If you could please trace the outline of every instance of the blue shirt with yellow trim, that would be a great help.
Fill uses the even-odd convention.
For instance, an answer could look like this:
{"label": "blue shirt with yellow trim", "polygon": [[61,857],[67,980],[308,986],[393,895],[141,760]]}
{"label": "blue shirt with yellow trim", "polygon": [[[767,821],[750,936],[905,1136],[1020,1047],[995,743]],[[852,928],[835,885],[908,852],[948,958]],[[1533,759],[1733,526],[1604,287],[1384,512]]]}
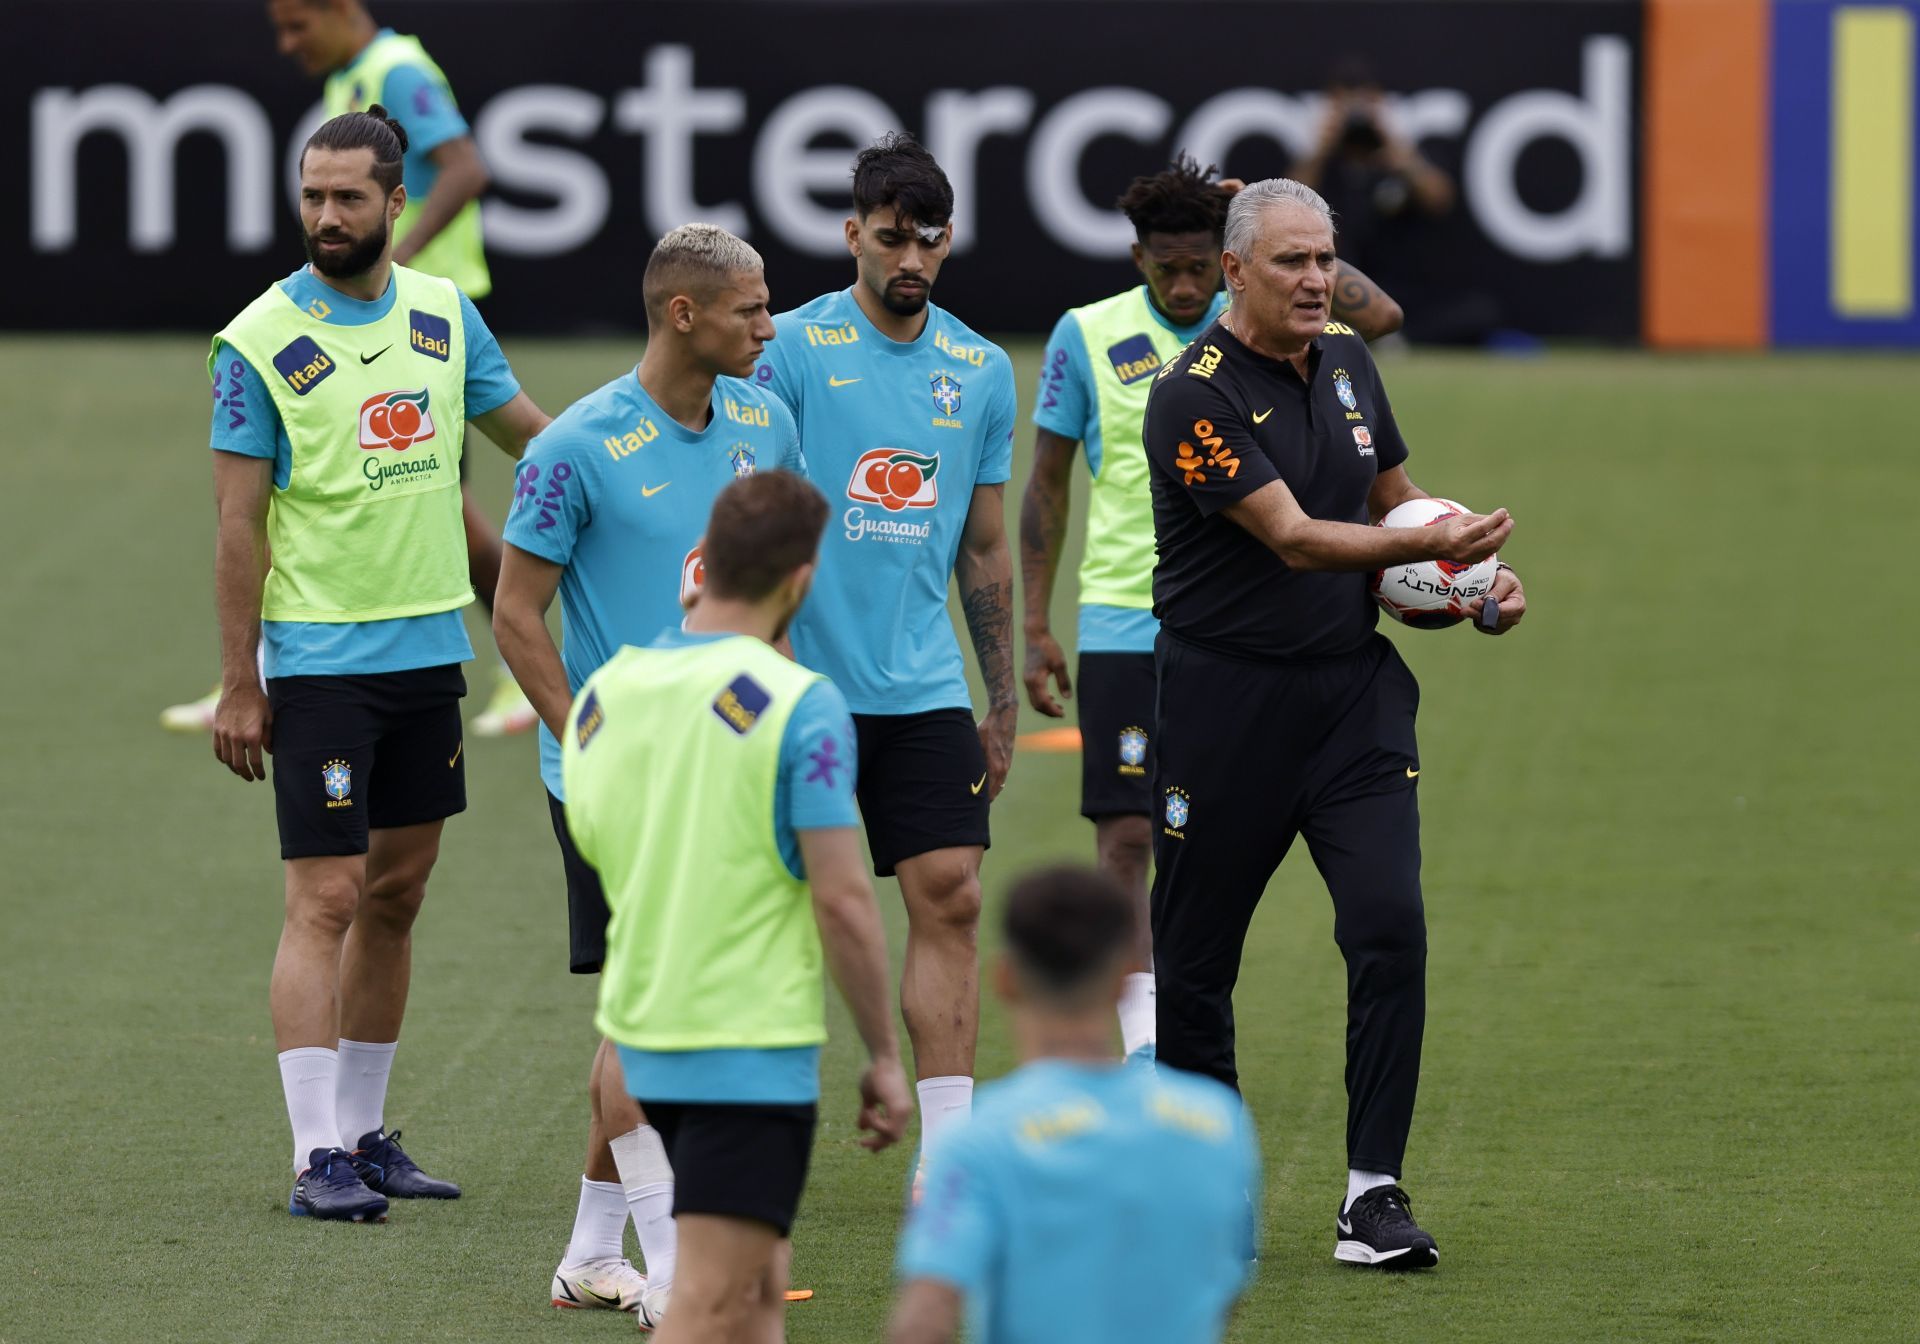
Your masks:
{"label": "blue shirt with yellow trim", "polygon": [[1212,1079],[1173,1070],[1041,1059],[978,1091],[971,1119],[931,1155],[922,1200],[909,1216],[896,1253],[899,1277],[944,1282],[963,1295],[974,1344],[1108,1344],[1142,1334],[1142,1285],[1151,1285],[1151,1337],[1166,1344],[1210,1344],[1223,1336],[1231,1308],[1246,1286],[1260,1172],[1255,1128],[1238,1095]]}
{"label": "blue shirt with yellow trim", "polygon": [[[681,623],[684,597],[699,580],[699,547],[717,494],[734,479],[761,469],[805,470],[793,417],[778,399],[742,379],[717,378],[712,392],[708,425],[695,432],[660,410],[632,368],[568,408],[534,439],[517,470],[514,501],[503,531],[505,543],[563,568],[560,585],[563,624],[562,659],[573,694],[623,645],[644,646]],[[553,796],[564,801],[559,744],[543,724],[539,729],[542,779]]]}

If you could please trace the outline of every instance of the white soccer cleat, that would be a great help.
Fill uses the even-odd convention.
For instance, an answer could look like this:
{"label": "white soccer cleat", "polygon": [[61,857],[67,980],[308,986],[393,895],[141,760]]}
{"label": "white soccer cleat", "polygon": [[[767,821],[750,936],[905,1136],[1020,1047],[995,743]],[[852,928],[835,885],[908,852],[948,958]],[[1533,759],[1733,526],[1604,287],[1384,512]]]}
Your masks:
{"label": "white soccer cleat", "polygon": [[561,1265],[554,1273],[551,1284],[551,1303],[555,1308],[620,1310],[639,1313],[647,1287],[647,1278],[625,1258],[614,1257]]}
{"label": "white soccer cleat", "polygon": [[211,732],[217,707],[221,696],[221,690],[218,686],[200,699],[166,707],[160,717],[161,726],[168,731],[184,733],[202,733]]}
{"label": "white soccer cleat", "polygon": [[472,722],[472,732],[479,737],[498,737],[522,734],[531,731],[538,723],[538,715],[521,689],[508,673],[502,668],[499,678],[483,712]]}
{"label": "white soccer cleat", "polygon": [[668,1306],[671,1289],[671,1285],[661,1288],[648,1288],[642,1293],[635,1314],[638,1327],[642,1333],[650,1333],[662,1323]]}

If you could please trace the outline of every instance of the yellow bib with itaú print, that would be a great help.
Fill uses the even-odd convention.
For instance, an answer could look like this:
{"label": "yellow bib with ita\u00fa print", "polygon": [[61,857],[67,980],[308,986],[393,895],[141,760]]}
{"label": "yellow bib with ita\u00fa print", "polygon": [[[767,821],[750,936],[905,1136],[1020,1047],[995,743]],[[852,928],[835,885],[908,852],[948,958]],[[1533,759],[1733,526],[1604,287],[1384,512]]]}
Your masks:
{"label": "yellow bib with ita\u00fa print", "polygon": [[271,556],[260,615],[267,621],[362,622],[438,613],[471,602],[458,474],[465,427],[466,354],[459,293],[451,282],[397,266],[392,268],[393,305],[385,317],[362,326],[331,325],[295,304],[277,284],[254,301],[216,337],[208,368],[217,379],[222,343],[246,359],[267,386],[292,448],[290,479],[270,496],[267,527]]}

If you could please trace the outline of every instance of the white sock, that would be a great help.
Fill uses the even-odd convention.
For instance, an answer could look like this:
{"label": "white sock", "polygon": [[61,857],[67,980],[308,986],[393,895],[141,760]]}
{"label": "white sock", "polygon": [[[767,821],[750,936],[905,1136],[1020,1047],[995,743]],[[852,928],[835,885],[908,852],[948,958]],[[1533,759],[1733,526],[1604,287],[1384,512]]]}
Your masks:
{"label": "white sock", "polygon": [[1143,1047],[1154,1044],[1156,1039],[1156,999],[1155,976],[1150,972],[1135,972],[1125,977],[1118,1007],[1125,1054],[1130,1056]]}
{"label": "white sock", "polygon": [[920,1161],[925,1164],[945,1132],[970,1118],[974,1079],[964,1076],[943,1076],[920,1080],[916,1087],[921,1115],[922,1139]]}
{"label": "white sock", "polygon": [[342,1038],[339,1044],[339,1070],[336,1107],[340,1129],[342,1147],[352,1151],[363,1136],[384,1127],[384,1103],[397,1043],[366,1043]]}
{"label": "white sock", "polygon": [[278,1059],[286,1105],[293,1132],[294,1151],[293,1164],[296,1175],[307,1168],[312,1150],[338,1147],[335,1094],[339,1062],[337,1051],[323,1047],[302,1047],[279,1053]]}
{"label": "white sock", "polygon": [[1346,1199],[1342,1207],[1343,1215],[1350,1207],[1354,1200],[1371,1189],[1397,1184],[1397,1177],[1382,1173],[1350,1169],[1348,1179]]}
{"label": "white sock", "polygon": [[651,1125],[642,1125],[627,1134],[611,1139],[610,1146],[621,1180],[625,1201],[636,1231],[650,1288],[663,1290],[673,1284],[677,1258],[677,1231],[672,1214],[674,1179],[660,1135]]}
{"label": "white sock", "polygon": [[564,1264],[575,1265],[583,1262],[621,1257],[628,1209],[623,1187],[617,1182],[597,1182],[583,1176],[573,1232],[564,1257]]}

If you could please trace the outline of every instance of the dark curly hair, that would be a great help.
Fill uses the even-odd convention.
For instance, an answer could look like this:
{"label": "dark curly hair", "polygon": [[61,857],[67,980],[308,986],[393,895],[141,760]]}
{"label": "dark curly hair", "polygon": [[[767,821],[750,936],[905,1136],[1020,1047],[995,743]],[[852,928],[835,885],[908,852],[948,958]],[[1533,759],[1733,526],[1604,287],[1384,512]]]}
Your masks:
{"label": "dark curly hair", "polygon": [[329,119],[314,132],[302,150],[302,162],[306,152],[315,149],[339,151],[366,148],[373,152],[372,178],[388,196],[401,184],[403,176],[403,156],[408,147],[408,136],[403,126],[377,102],[363,112],[349,112]]}
{"label": "dark curly hair", "polygon": [[952,216],[954,197],[949,180],[930,152],[907,132],[890,132],[859,153],[853,166],[852,197],[861,218],[883,208],[891,208],[900,216],[921,225],[944,226]]}
{"label": "dark curly hair", "polygon": [[1133,224],[1139,240],[1144,243],[1149,233],[1190,233],[1207,231],[1220,238],[1224,233],[1226,214],[1231,195],[1214,180],[1218,170],[1213,164],[1204,168],[1182,151],[1165,170],[1153,175],[1137,177],[1115,203]]}

